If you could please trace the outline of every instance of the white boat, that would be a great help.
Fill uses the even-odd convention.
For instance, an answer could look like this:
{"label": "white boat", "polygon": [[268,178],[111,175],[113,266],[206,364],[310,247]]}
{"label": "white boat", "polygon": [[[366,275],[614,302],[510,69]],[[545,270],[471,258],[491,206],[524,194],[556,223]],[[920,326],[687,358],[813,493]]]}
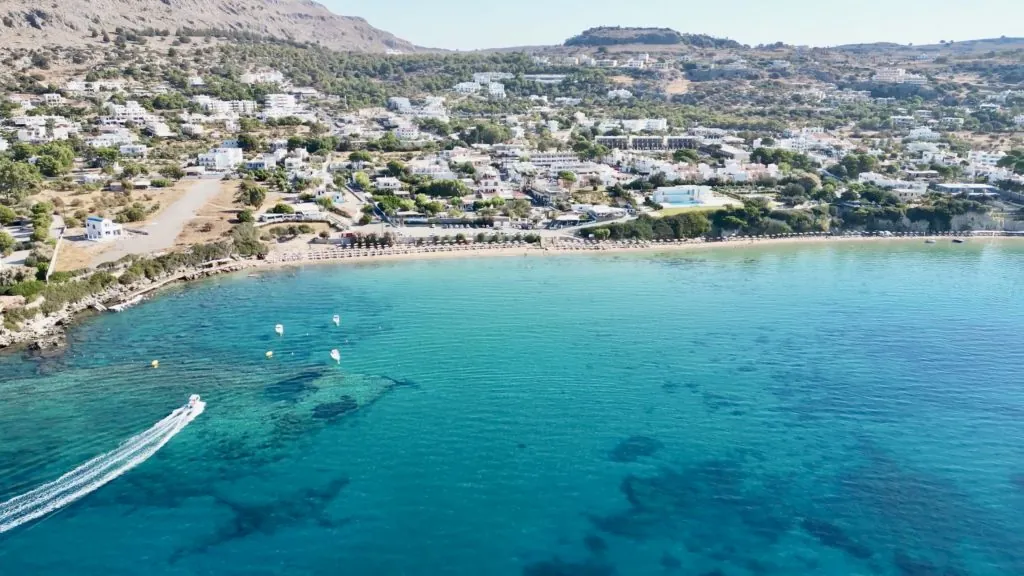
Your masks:
{"label": "white boat", "polygon": [[284,326],[281,324],[277,324],[275,327],[275,331],[279,336],[284,334]]}
{"label": "white boat", "polygon": [[340,360],[341,358],[339,350],[335,349],[333,349],[330,353],[330,357],[338,363],[340,364]]}
{"label": "white boat", "polygon": [[335,325],[338,326],[340,325],[341,319],[340,315],[334,315],[332,319],[332,320]]}

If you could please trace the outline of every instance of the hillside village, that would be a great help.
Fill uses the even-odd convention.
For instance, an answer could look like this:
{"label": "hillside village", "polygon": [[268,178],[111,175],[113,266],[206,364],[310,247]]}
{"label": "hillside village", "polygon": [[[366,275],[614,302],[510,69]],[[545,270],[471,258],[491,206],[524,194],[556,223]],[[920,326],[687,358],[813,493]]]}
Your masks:
{"label": "hillside village", "polygon": [[102,53],[78,48],[6,49],[0,110],[0,284],[10,297],[6,328],[17,329],[20,308],[50,286],[109,270],[104,286],[154,281],[169,270],[147,268],[147,260],[216,246],[212,254],[254,259],[325,246],[465,244],[511,241],[538,244],[569,241],[701,239],[793,234],[1022,232],[1024,222],[1024,84],[1002,63],[1020,58],[1020,47],[980,54],[949,45],[910,51],[898,47],[870,52],[778,46],[745,47],[730,41],[649,33],[639,45],[586,34],[558,47],[500,54],[352,54],[264,39],[244,42],[212,32],[118,30],[91,33]]}

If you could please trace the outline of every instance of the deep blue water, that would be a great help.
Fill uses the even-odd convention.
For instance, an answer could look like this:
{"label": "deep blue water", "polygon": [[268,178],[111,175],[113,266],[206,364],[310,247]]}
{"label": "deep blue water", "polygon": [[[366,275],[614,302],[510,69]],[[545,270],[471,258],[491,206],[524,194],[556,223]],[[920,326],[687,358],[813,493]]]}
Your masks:
{"label": "deep blue water", "polygon": [[[0,501],[25,492],[151,426],[195,392],[209,401],[207,411],[141,466],[56,514],[0,535],[0,575],[315,575],[358,574],[531,575],[1024,575],[1024,244],[975,241],[962,246],[902,244],[793,247],[647,254],[478,259],[312,267],[226,277],[176,289],[123,314],[90,318],[72,330],[70,352],[52,359],[0,358]],[[340,367],[327,355],[340,348]]]}

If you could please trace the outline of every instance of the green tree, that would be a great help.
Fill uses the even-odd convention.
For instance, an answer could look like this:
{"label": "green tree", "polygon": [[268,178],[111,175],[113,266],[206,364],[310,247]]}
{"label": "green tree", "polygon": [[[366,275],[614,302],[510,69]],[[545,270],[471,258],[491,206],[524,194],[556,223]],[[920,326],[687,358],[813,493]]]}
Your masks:
{"label": "green tree", "polygon": [[248,209],[244,209],[246,210],[239,211],[237,215],[237,219],[242,223],[251,223],[255,222],[255,218],[252,211]]}
{"label": "green tree", "polygon": [[363,190],[368,190],[372,185],[371,181],[366,173],[359,171],[361,172],[356,172],[353,176],[353,181],[357,187]]}
{"label": "green tree", "polygon": [[593,231],[594,237],[598,240],[606,240],[610,237],[611,233],[610,229],[604,228],[600,228]]}
{"label": "green tree", "polygon": [[400,178],[408,176],[409,172],[405,164],[396,160],[392,160],[387,163],[386,170],[388,175],[393,177]]}
{"label": "green tree", "polygon": [[11,208],[7,206],[0,205],[0,225],[8,225],[12,223],[17,217],[17,213]]}
{"label": "green tree", "polygon": [[41,181],[41,177],[37,168],[30,164],[0,158],[0,199],[12,203],[18,203],[35,191]]}
{"label": "green tree", "polygon": [[249,133],[242,133],[237,138],[239,147],[246,151],[256,151],[263,148],[263,140],[257,135]]}
{"label": "green tree", "polygon": [[350,162],[373,162],[373,156],[369,152],[361,150],[350,152],[349,159]]}
{"label": "green tree", "polygon": [[323,196],[316,199],[316,203],[325,210],[329,210],[332,209],[334,204],[332,198],[328,196]]}
{"label": "green tree", "polygon": [[680,149],[673,152],[673,160],[678,163],[683,163],[696,164],[699,160],[699,155],[695,150],[685,149]]}
{"label": "green tree", "polygon": [[520,198],[504,204],[503,210],[505,214],[512,218],[524,218],[530,213],[532,206],[529,201]]}
{"label": "green tree", "polygon": [[43,176],[52,177],[56,177],[62,175],[65,171],[59,160],[51,156],[39,156],[36,161],[36,167]]}
{"label": "green tree", "polygon": [[0,230],[0,254],[6,257],[12,253],[16,243],[15,239],[11,235],[4,231]]}
{"label": "green tree", "polygon": [[241,182],[235,197],[236,202],[246,206],[250,206],[258,209],[262,206],[266,199],[267,193],[267,189],[253,182],[247,180]]}
{"label": "green tree", "polygon": [[1014,149],[997,162],[997,166],[1003,168],[1009,169],[1016,174],[1024,175],[1024,149]]}
{"label": "green tree", "polygon": [[180,166],[172,164],[164,165],[159,169],[159,173],[166,178],[173,180],[178,180],[184,177],[186,174],[184,170]]}
{"label": "green tree", "polygon": [[256,256],[261,258],[269,252],[267,245],[261,242],[259,230],[251,223],[243,223],[233,228],[231,236],[233,245],[236,252],[240,255],[246,257]]}
{"label": "green tree", "polygon": [[292,214],[295,212],[294,208],[290,205],[282,203],[278,203],[269,210],[268,212],[276,214]]}

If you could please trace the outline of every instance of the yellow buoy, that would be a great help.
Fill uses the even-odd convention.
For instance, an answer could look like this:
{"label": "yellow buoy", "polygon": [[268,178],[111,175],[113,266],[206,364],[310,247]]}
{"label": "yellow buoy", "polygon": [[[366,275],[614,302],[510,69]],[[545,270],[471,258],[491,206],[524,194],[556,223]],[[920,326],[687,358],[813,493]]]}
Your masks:
{"label": "yellow buoy", "polygon": [[151,367],[154,368],[158,368],[159,364],[159,361],[157,360],[153,360],[151,363]]}
{"label": "yellow buoy", "polygon": [[273,357],[273,352],[271,351],[267,351],[265,355],[268,359]]}

